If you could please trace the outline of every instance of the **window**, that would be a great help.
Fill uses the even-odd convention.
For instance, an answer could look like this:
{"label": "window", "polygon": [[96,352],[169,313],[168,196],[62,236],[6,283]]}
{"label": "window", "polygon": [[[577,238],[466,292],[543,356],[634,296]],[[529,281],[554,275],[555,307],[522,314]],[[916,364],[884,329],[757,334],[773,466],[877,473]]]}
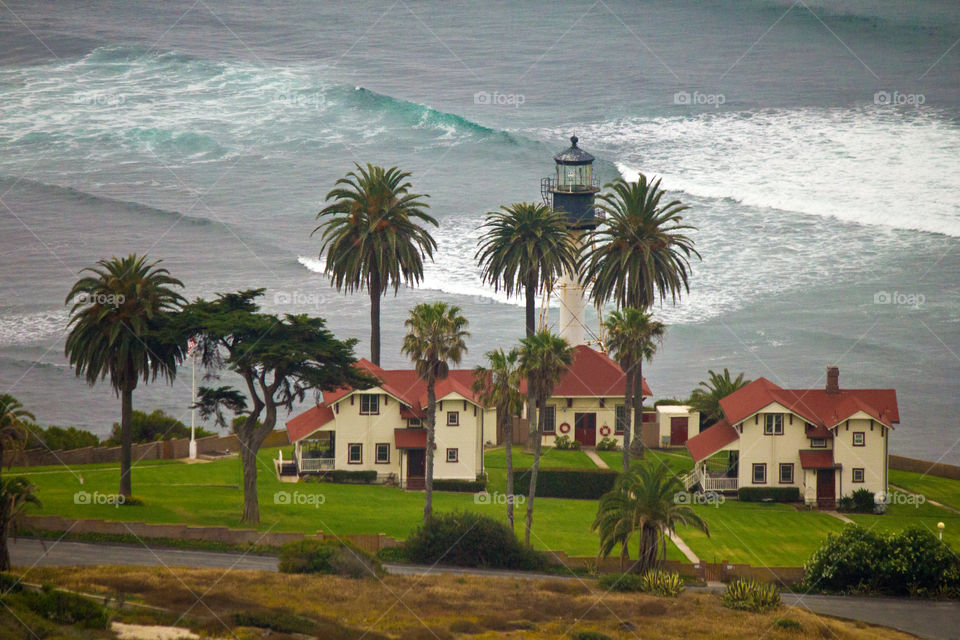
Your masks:
{"label": "window", "polygon": [[865,480],[865,468],[852,468],[852,482],[857,483],[863,483]]}
{"label": "window", "polygon": [[810,444],[811,448],[826,448],[826,438],[810,438]]}
{"label": "window", "polygon": [[448,411],[446,415],[446,426],[459,426],[459,411]]}
{"label": "window", "polygon": [[419,418],[410,418],[408,421],[408,426],[411,428],[417,427],[421,427],[422,425],[422,420]]}
{"label": "window", "polygon": [[780,475],[779,480],[780,484],[793,484],[794,480],[794,463],[781,463],[779,467],[779,473]]}
{"label": "window", "polygon": [[348,464],[362,464],[362,444],[358,443],[352,443],[348,445]]}
{"label": "window", "polygon": [[378,464],[388,464],[390,461],[390,443],[377,443],[375,453],[375,462]]}
{"label": "window", "polygon": [[754,484],[766,484],[766,463],[754,463],[752,467],[752,476]]}
{"label": "window", "polygon": [[783,435],[783,414],[765,414],[764,435]]}
{"label": "window", "polygon": [[379,413],[379,396],[371,394],[360,395],[360,415],[375,415]]}
{"label": "window", "polygon": [[556,407],[553,405],[548,405],[544,410],[544,433],[549,434],[555,433],[556,429]]}
{"label": "window", "polygon": [[458,448],[446,448],[446,461],[449,463],[454,463],[458,462]]}
{"label": "window", "polygon": [[853,446],[865,446],[865,432],[853,432],[853,440],[852,442]]}
{"label": "window", "polygon": [[615,434],[622,435],[625,431],[627,423],[626,409],[625,405],[616,405],[615,410]]}

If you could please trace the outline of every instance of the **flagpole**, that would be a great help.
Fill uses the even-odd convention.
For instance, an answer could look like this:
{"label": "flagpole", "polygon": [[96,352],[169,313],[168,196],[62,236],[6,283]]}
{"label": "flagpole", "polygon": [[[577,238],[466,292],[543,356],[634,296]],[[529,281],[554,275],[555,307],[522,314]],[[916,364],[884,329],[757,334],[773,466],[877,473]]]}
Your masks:
{"label": "flagpole", "polygon": [[196,387],[196,353],[195,350],[191,357],[192,367],[192,392],[191,415],[191,430],[189,446],[189,459],[197,459],[197,446],[195,438],[195,419]]}

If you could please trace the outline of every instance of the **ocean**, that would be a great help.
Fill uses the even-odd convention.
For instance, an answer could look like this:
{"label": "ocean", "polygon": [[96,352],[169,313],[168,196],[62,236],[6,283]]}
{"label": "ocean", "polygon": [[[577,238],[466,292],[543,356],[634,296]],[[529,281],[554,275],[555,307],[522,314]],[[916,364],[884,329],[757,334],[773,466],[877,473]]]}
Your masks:
{"label": "ocean", "polygon": [[[669,334],[645,373],[656,397],[685,397],[710,370],[727,368],[793,388],[821,387],[828,363],[840,366],[842,387],[896,387],[902,414],[890,447],[894,453],[960,464],[960,250],[960,5],[953,2],[784,1],[464,3],[413,0],[337,3],[270,2],[8,2],[0,20],[0,390],[15,394],[44,423],[82,426],[104,436],[119,416],[119,402],[105,383],[92,387],[76,378],[63,357],[67,292],[80,271],[102,257],[147,251],[185,282],[189,298],[249,287],[265,287],[267,311],[319,314],[339,336],[359,338],[358,354],[368,355],[367,296],[337,294],[321,274],[315,216],[332,185],[358,162],[404,167],[440,222],[437,253],[420,287],[383,300],[383,364],[399,367],[403,319],[411,305],[438,298],[460,305],[473,326],[465,365],[475,365],[489,348],[517,341],[523,327],[521,300],[507,300],[482,284],[473,257],[485,213],[510,202],[540,200],[539,180],[553,171],[552,157],[576,133],[602,181],[645,173],[686,204],[698,251],[689,295],[654,309]],[[135,408],[164,410],[189,422],[190,376],[186,367],[173,385],[153,383],[135,391]]]}

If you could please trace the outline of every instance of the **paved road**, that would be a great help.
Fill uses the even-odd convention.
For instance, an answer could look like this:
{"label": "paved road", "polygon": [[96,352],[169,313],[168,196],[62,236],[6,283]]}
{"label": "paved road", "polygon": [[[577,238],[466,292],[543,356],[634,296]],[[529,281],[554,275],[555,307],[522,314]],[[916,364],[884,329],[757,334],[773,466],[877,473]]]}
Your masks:
{"label": "paved road", "polygon": [[[98,544],[63,541],[58,543],[46,540],[18,539],[10,545],[12,564],[21,567],[40,565],[56,566],[91,565],[185,566],[190,567],[277,571],[277,559],[273,557],[234,553],[156,548],[151,550],[143,546],[114,544]],[[818,614],[858,620],[872,624],[890,627],[933,640],[960,640],[960,603],[919,601],[888,598],[872,598],[801,595],[784,593],[784,604],[806,608]],[[560,576],[486,570],[438,567],[434,568],[406,565],[388,564],[384,566],[389,572],[404,575],[415,575],[430,572],[515,578],[564,579]]]}

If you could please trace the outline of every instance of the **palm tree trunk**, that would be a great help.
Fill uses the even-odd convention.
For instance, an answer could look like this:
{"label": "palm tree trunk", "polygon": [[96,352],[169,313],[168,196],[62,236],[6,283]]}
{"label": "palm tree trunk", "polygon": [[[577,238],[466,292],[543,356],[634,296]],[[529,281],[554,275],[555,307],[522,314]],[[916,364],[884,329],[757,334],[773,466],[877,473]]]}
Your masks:
{"label": "palm tree trunk", "polygon": [[[525,311],[526,337],[530,337],[536,333],[536,299],[537,281],[535,273],[532,277],[528,278],[525,285],[526,305]],[[523,452],[533,453],[533,442],[537,431],[536,404],[534,394],[528,379],[527,404],[528,436]]]}
{"label": "palm tree trunk", "polygon": [[0,514],[0,571],[9,571],[11,567],[8,545],[8,540],[10,525],[10,520],[11,516],[7,513],[6,504],[0,510],[3,510]]}
{"label": "palm tree trunk", "polygon": [[631,452],[633,456],[640,459],[644,459],[644,445],[642,439],[643,394],[642,360],[637,362],[634,371],[633,389],[634,431],[633,436],[634,440],[631,447]]}
{"label": "palm tree trunk", "polygon": [[425,525],[432,517],[432,503],[434,460],[436,409],[435,381],[432,375],[427,379],[427,394],[428,398],[427,413],[427,436],[425,458],[425,490],[424,521]]}
{"label": "palm tree trunk", "polygon": [[622,465],[624,473],[628,472],[630,467],[630,456],[631,436],[633,412],[633,402],[634,372],[632,366],[628,366],[626,373],[624,405],[624,415],[625,421],[623,437],[623,448]]}
{"label": "palm tree trunk", "polygon": [[658,562],[660,538],[659,540],[660,530],[656,527],[647,525],[643,525],[641,529],[639,539],[638,560],[635,566],[638,573],[642,574],[653,569],[657,568]]}
{"label": "palm tree trunk", "polygon": [[380,324],[382,289],[378,276],[371,274],[371,278],[369,284],[370,306],[371,336],[371,360],[375,365],[380,366],[381,341]]}
{"label": "palm tree trunk", "polygon": [[125,386],[121,391],[121,474],[119,492],[121,496],[128,498],[132,496],[132,479],[131,475],[132,459],[132,397],[133,387]]}
{"label": "palm tree trunk", "polygon": [[[534,445],[533,455],[534,459],[530,474],[530,480],[529,491],[526,514],[525,543],[530,546],[531,529],[532,527],[534,500],[536,493],[536,484],[541,455],[542,436],[546,412],[539,413],[537,426],[533,435]],[[546,401],[546,396],[539,399],[543,405]]]}
{"label": "palm tree trunk", "polygon": [[514,485],[512,451],[512,438],[513,418],[508,411],[504,411],[498,410],[498,416],[505,416],[500,419],[503,425],[503,438],[505,449],[506,477],[506,488],[507,512],[508,522],[512,532],[514,529]]}

